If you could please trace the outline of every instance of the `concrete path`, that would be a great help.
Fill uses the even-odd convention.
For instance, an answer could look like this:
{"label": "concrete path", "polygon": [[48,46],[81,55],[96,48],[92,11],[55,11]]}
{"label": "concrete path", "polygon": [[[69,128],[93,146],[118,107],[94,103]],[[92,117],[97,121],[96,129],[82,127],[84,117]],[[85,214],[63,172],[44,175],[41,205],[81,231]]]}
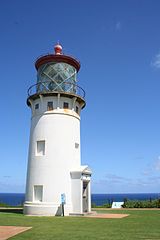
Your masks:
{"label": "concrete path", "polygon": [[114,219],[119,218],[123,218],[129,216],[129,214],[112,214],[108,213],[110,214],[102,213],[101,214],[99,213],[95,214],[87,215],[84,217],[97,218],[108,218],[109,219],[116,218]]}
{"label": "concrete path", "polygon": [[0,226],[0,240],[5,240],[10,238],[11,237],[23,232],[28,230],[32,228],[30,227],[24,227],[8,226]]}

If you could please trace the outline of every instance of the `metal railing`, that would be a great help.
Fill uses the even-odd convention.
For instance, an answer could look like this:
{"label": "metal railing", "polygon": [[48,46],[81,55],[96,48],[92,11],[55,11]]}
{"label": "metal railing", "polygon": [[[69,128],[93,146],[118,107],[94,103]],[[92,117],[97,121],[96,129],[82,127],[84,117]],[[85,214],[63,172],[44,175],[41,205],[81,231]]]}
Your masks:
{"label": "metal railing", "polygon": [[35,94],[52,93],[68,93],[77,95],[84,99],[85,97],[85,91],[79,86],[73,83],[67,82],[57,83],[50,81],[46,81],[44,82],[40,82],[35,84],[30,87],[29,86],[28,92],[28,96],[31,96]]}

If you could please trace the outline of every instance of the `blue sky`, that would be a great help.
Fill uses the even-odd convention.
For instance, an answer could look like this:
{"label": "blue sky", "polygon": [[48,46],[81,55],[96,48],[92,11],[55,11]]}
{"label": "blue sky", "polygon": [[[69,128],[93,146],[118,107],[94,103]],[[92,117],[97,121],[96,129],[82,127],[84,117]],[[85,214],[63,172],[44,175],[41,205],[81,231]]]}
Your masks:
{"label": "blue sky", "polygon": [[160,0],[121,0],[102,0],[98,1],[86,0],[79,1],[73,0],[52,1],[32,0],[28,1],[16,0],[12,1],[2,0],[0,7],[0,25],[1,35],[0,39],[1,73],[1,84],[0,105],[1,109],[0,128],[1,137],[0,142],[1,149],[0,162],[0,192],[24,192],[27,166],[27,161],[30,125],[30,109],[26,106],[27,88],[36,82],[36,71],[34,67],[35,60],[40,54],[52,53],[54,44],[59,40],[63,47],[64,53],[73,55],[81,61],[81,69],[79,73],[79,85],[85,89],[87,104],[81,115],[81,137],[82,163],[90,166],[93,172],[92,183],[92,193],[160,192],[160,56]]}

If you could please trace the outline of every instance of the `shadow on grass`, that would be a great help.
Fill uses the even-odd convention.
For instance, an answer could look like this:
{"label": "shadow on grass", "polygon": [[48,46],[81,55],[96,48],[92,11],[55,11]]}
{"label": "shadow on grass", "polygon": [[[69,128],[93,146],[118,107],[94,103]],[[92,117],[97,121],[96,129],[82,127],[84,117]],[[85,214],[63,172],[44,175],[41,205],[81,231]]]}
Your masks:
{"label": "shadow on grass", "polygon": [[0,212],[10,213],[23,214],[23,208],[0,208]]}

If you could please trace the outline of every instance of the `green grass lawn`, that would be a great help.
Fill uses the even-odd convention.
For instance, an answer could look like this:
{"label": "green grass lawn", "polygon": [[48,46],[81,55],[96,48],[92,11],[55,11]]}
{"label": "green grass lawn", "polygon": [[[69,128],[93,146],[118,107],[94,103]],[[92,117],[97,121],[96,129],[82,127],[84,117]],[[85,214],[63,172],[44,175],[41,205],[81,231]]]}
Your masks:
{"label": "green grass lawn", "polygon": [[87,240],[101,239],[110,240],[137,240],[141,239],[149,240],[160,239],[160,210],[117,210],[98,210],[98,212],[111,213],[120,213],[131,214],[127,217],[122,219],[100,219],[80,217],[33,217],[25,216],[19,213],[0,212],[0,225],[26,226],[30,226],[33,228],[10,239],[23,239],[46,240],[50,239],[55,240],[73,240],[71,239],[80,240],[80,239]]}

